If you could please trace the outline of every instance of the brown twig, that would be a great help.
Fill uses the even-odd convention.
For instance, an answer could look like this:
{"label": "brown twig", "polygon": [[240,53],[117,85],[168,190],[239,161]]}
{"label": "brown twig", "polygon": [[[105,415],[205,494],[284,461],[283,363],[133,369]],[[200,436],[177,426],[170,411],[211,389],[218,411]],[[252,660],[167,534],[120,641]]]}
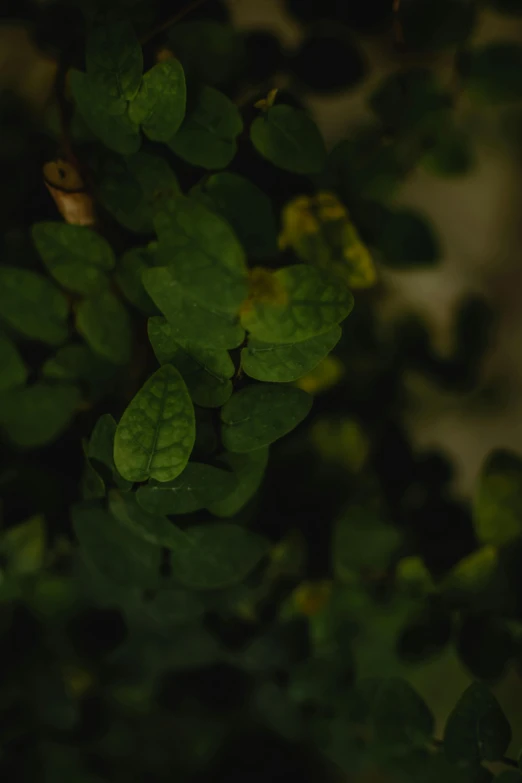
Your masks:
{"label": "brown twig", "polygon": [[189,3],[186,7],[174,14],[164,21],[155,27],[144,36],[141,38],[140,43],[143,45],[149,42],[155,37],[168,29],[204,4],[207,0],[193,0],[193,2]]}

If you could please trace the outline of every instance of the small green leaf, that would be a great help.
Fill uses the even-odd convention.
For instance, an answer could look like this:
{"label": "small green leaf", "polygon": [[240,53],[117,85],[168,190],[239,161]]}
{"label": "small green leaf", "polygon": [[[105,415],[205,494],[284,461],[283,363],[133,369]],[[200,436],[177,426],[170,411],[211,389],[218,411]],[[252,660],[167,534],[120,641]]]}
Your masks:
{"label": "small green leaf", "polygon": [[141,150],[135,154],[125,157],[107,154],[101,159],[96,170],[97,191],[103,205],[119,223],[129,230],[138,233],[152,233],[154,229],[153,218],[163,201],[176,195],[180,192],[177,178],[166,160],[155,154]]}
{"label": "small green leaf", "polygon": [[173,580],[186,588],[204,590],[221,589],[241,582],[255,567],[267,553],[270,545],[266,539],[239,526],[222,523],[218,524],[195,526],[188,529],[185,533],[185,539],[171,554],[171,571]]}
{"label": "small green leaf", "polygon": [[121,301],[108,290],[104,290],[79,303],[76,314],[76,326],[78,331],[85,339],[93,351],[114,364],[123,365],[130,361],[132,336],[129,315]]}
{"label": "small green leaf", "polygon": [[114,418],[109,414],[103,414],[98,420],[92,432],[86,448],[86,455],[94,464],[98,463],[106,468],[110,477],[113,478],[121,491],[128,491],[132,486],[132,482],[127,481],[118,474],[114,461],[114,444],[117,428],[117,424]]}
{"label": "small green leaf", "polygon": [[0,538],[0,552],[7,561],[7,569],[9,574],[25,575],[40,571],[44,565],[46,539],[44,518],[40,516],[35,516],[24,522],[16,525],[3,532]]}
{"label": "small green leaf", "polygon": [[154,512],[150,513],[140,506],[137,501],[136,493],[127,493],[122,495],[112,490],[109,495],[109,507],[112,514],[136,536],[141,539],[158,546],[176,549],[180,541],[184,541],[184,533],[162,514]]}
{"label": "small green leaf", "polygon": [[0,392],[4,392],[18,386],[23,386],[27,379],[28,372],[24,362],[21,357],[14,342],[6,336],[0,333]]}
{"label": "small green leaf", "polygon": [[158,308],[166,317],[172,328],[172,336],[176,341],[185,340],[188,336],[192,342],[214,349],[227,349],[234,348],[240,345],[244,336],[244,332],[239,323],[239,319],[229,314],[205,308],[184,293],[172,274],[166,267],[158,267],[153,269],[145,270],[142,277],[145,288]]}
{"label": "small green leaf", "polygon": [[236,479],[233,473],[212,466],[190,461],[184,471],[173,481],[165,483],[152,482],[148,485],[139,488],[137,494],[138,503],[146,511],[152,514],[159,514],[170,515],[190,513],[205,508],[210,504],[224,500],[236,487]]}
{"label": "small green leaf", "polygon": [[155,219],[155,226],[159,240],[159,252],[160,258],[186,293],[204,306],[231,313],[236,313],[248,293],[247,272],[244,250],[227,222],[193,199],[180,197],[169,204],[166,210],[158,213]]}
{"label": "small green leaf", "polygon": [[504,450],[496,450],[488,458],[483,467],[474,504],[474,526],[480,543],[502,546],[522,536],[522,459],[514,453]]}
{"label": "small green leaf", "polygon": [[186,89],[184,72],[180,62],[175,59],[170,59],[155,65],[145,73],[139,92],[129,107],[129,117],[137,125],[141,125],[144,132],[151,140],[161,142],[168,142],[174,137],[184,118],[186,106]]}
{"label": "small green leaf", "polygon": [[66,340],[68,332],[67,324],[68,310],[67,300],[55,285],[43,276],[25,269],[7,266],[3,266],[0,270],[0,317],[10,326],[29,339],[36,340],[52,345],[58,345]]}
{"label": "small green leaf", "polygon": [[200,91],[194,104],[187,107],[187,116],[178,132],[168,143],[173,152],[190,164],[208,169],[219,169],[226,168],[235,156],[237,149],[236,139],[243,129],[243,122],[239,110],[227,96],[213,88],[204,86]]}
{"label": "small green leaf", "polygon": [[38,447],[56,439],[68,425],[73,417],[80,400],[80,393],[76,386],[64,384],[55,384],[37,383],[32,386],[3,393],[0,400],[0,424],[14,443],[23,447]]}
{"label": "small green leaf", "polygon": [[186,386],[179,372],[170,365],[164,365],[147,381],[131,402],[123,414],[117,429],[114,447],[114,460],[118,471],[126,480],[143,482],[150,478],[165,482],[175,479],[185,469],[195,441],[195,420],[193,406]]}
{"label": "small green leaf", "polygon": [[72,70],[70,77],[71,90],[79,112],[92,132],[106,147],[122,155],[130,155],[137,152],[141,144],[141,137],[138,126],[129,119],[126,101],[122,98],[114,98],[102,87],[86,74],[77,70]]}
{"label": "small green leaf", "polygon": [[269,455],[269,448],[262,448],[246,454],[237,454],[230,452],[224,454],[221,459],[224,465],[233,471],[237,481],[236,487],[224,500],[211,502],[207,509],[214,515],[220,517],[230,517],[238,513],[255,494],[261,485],[265,472]]}
{"label": "small green leaf", "polygon": [[273,107],[253,122],[250,133],[253,145],[261,155],[280,168],[292,172],[300,174],[316,174],[321,172],[326,162],[326,151],[323,139],[317,127],[311,118],[303,111],[284,105],[278,105]]}
{"label": "small green leaf", "polygon": [[519,76],[522,65],[522,45],[518,43],[506,42],[499,43],[494,42],[477,49],[470,49],[464,56],[462,62],[462,69],[464,82],[472,94],[489,102],[496,103],[519,101],[522,97],[522,87]]}
{"label": "small green leaf", "polygon": [[353,505],[337,521],[334,528],[334,535],[332,547],[334,573],[340,581],[351,581],[354,572],[371,569],[378,572],[388,568],[392,558],[399,548],[401,537],[398,531],[390,524],[383,521],[380,515],[371,509]]}
{"label": "small green leaf", "polygon": [[171,363],[179,370],[186,384],[194,403],[203,407],[221,407],[230,397],[232,393],[232,382],[230,381],[235,371],[234,365],[227,351],[209,348],[185,341],[178,343],[172,337],[173,330],[168,321],[161,317],[155,317],[148,320],[148,335],[155,354],[160,364]]}
{"label": "small green leaf", "polygon": [[241,453],[254,451],[275,441],[287,434],[303,421],[310,411],[313,400],[311,396],[297,388],[266,384],[250,386],[234,394],[222,409],[221,416],[223,425],[222,432],[223,443],[228,450]]}
{"label": "small green leaf", "polygon": [[157,584],[161,557],[161,549],[132,534],[130,529],[104,509],[87,504],[73,507],[72,512],[73,525],[83,555],[101,576],[121,586],[141,588],[151,588]]}
{"label": "small green leaf", "polygon": [[258,258],[265,258],[273,256],[277,253],[277,231],[275,217],[270,199],[255,185],[242,176],[227,171],[213,175],[200,186],[192,190],[192,195],[229,222],[248,255]]}
{"label": "small green leaf", "polygon": [[330,353],[338,342],[341,336],[341,330],[339,326],[334,326],[330,331],[301,342],[285,344],[266,343],[253,339],[249,340],[246,348],[241,351],[241,365],[246,374],[260,381],[287,382],[294,381],[312,371],[324,357]]}
{"label": "small green leaf", "polygon": [[276,296],[254,296],[244,308],[241,319],[243,327],[248,330],[256,340],[269,343],[286,344],[304,341],[331,331],[332,327],[342,321],[351,312],[353,305],[353,297],[349,290],[336,279],[321,270],[303,264],[284,267],[273,274]]}
{"label": "small green leaf", "polygon": [[86,459],[85,462],[80,485],[82,500],[88,501],[91,500],[100,500],[104,498],[106,494],[106,489],[105,482],[89,459]]}
{"label": "small green leaf", "polygon": [[498,761],[504,756],[511,740],[511,728],[497,700],[487,687],[475,682],[464,692],[447,720],[444,736],[444,748],[446,756],[451,762],[459,765],[472,764],[483,761]]}
{"label": "small green leaf", "polygon": [[434,730],[434,718],[431,712],[423,700],[407,681],[397,678],[381,680],[373,691],[371,700],[370,711],[371,721],[377,742],[382,742],[393,747],[394,752],[400,747],[422,746],[431,740]]}
{"label": "small green leaf", "polygon": [[140,86],[143,67],[143,56],[141,47],[131,24],[125,21],[108,23],[94,29],[87,38],[86,47],[86,62],[87,74],[104,89],[110,96],[130,100],[134,98]]}
{"label": "small green leaf", "polygon": [[152,248],[146,247],[144,248],[133,248],[124,253],[118,264],[115,276],[117,282],[128,301],[146,315],[153,315],[157,314],[157,309],[143,286],[142,277],[143,271],[154,265],[158,253]]}
{"label": "small green leaf", "polygon": [[33,240],[40,255],[50,274],[64,287],[76,293],[91,294],[108,284],[107,271],[114,269],[115,261],[111,247],[105,239],[87,227],[57,222],[40,222],[32,226]]}

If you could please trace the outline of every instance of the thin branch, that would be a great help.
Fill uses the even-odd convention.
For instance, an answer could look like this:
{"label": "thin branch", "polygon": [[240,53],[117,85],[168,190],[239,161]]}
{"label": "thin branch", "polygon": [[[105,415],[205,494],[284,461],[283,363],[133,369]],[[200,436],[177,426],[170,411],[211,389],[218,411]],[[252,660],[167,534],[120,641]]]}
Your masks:
{"label": "thin branch", "polygon": [[151,30],[146,35],[142,37],[140,42],[142,45],[147,43],[158,35],[166,31],[173,25],[177,23],[204,4],[207,0],[194,0],[180,11],[170,17]]}

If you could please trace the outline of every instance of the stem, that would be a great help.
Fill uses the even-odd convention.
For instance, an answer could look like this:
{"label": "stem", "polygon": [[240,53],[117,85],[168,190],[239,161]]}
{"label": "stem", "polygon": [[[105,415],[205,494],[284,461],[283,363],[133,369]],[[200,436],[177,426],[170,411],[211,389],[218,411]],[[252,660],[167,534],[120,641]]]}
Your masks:
{"label": "stem", "polygon": [[170,28],[174,24],[182,20],[186,16],[196,10],[208,0],[194,0],[180,11],[168,18],[150,31],[144,36],[142,37],[140,42],[142,45],[147,43],[155,37]]}

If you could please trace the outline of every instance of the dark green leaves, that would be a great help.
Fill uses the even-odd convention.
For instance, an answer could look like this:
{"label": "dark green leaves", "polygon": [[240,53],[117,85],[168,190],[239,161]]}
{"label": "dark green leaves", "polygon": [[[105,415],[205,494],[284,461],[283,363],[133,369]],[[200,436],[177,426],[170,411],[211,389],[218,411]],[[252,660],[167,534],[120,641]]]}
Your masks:
{"label": "dark green leaves", "polygon": [[80,393],[76,386],[65,384],[49,384],[41,382],[23,389],[17,389],[3,394],[0,401],[0,424],[5,430],[10,440],[22,447],[35,447],[43,445],[58,437],[70,422],[80,401]]}
{"label": "dark green leaves", "polygon": [[377,741],[393,747],[394,752],[403,747],[420,746],[431,740],[434,729],[434,718],[426,704],[413,688],[404,680],[397,678],[392,678],[376,682],[372,690],[369,708],[371,722]]}
{"label": "dark green leaves", "polygon": [[464,692],[449,717],[446,725],[444,737],[444,747],[447,758],[454,763],[463,765],[486,761],[497,761],[503,757],[511,740],[511,731],[510,726],[496,699],[486,686],[475,683]]}
{"label": "dark green leaves", "polygon": [[123,414],[117,429],[114,448],[114,458],[117,470],[126,480],[143,482],[150,478],[165,482],[173,480],[184,470],[193,447],[195,438],[195,427],[194,410],[185,383],[177,370],[170,365],[165,365],[150,378],[136,395]]}
{"label": "dark green leaves", "polygon": [[232,384],[231,379],[235,371],[234,365],[227,351],[205,347],[188,341],[176,342],[173,338],[173,330],[168,321],[160,317],[150,318],[148,324],[148,334],[155,354],[160,364],[171,363],[180,371],[195,404],[210,408],[219,407],[227,401],[232,393]]}
{"label": "dark green leaves", "polygon": [[219,517],[231,517],[241,510],[254,495],[259,488],[263,479],[269,456],[269,448],[262,448],[249,453],[235,454],[231,452],[225,453],[221,459],[225,466],[233,471],[236,479],[236,485],[232,492],[226,496],[223,500],[215,501],[208,505],[209,512]]}
{"label": "dark green leaves", "polygon": [[264,114],[255,120],[251,128],[251,140],[258,152],[276,166],[285,170],[300,174],[315,174],[321,172],[326,161],[326,151],[322,137],[317,127],[311,118],[304,112],[285,105],[279,105],[271,108]]}
{"label": "dark green leaves", "polygon": [[168,266],[176,280],[185,292],[203,305],[225,312],[236,313],[247,294],[247,273],[243,249],[230,227],[224,220],[193,199],[179,198],[170,202],[168,211],[161,212],[156,216],[155,225],[159,240],[159,252],[161,260]]}
{"label": "dark green leaves", "polygon": [[41,222],[32,226],[32,236],[37,249],[50,274],[63,286],[76,293],[91,294],[108,284],[107,272],[113,269],[115,261],[111,247],[103,237],[86,227],[56,222]]}
{"label": "dark green leaves", "polygon": [[143,59],[142,50],[132,27],[129,22],[117,22],[110,24],[106,24],[94,29],[87,39],[86,48],[86,60],[87,74],[112,97],[133,100],[140,86],[143,66]]}
{"label": "dark green leaves", "polygon": [[185,78],[182,66],[175,58],[157,64],[144,75],[139,93],[130,105],[129,110],[130,119],[137,125],[141,125],[145,134],[153,141],[168,142],[174,137],[184,118],[186,102],[186,91]]}
{"label": "dark green leaves", "polygon": [[24,384],[27,377],[27,369],[14,343],[6,336],[0,333],[0,393]]}
{"label": "dark green leaves", "polygon": [[76,325],[78,330],[83,336],[93,351],[114,364],[123,365],[129,361],[131,352],[131,330],[129,317],[126,308],[118,298],[108,290],[104,290],[85,300],[79,304],[76,314]]}
{"label": "dark green leaves", "polygon": [[109,478],[113,479],[122,491],[130,489],[132,484],[119,476],[114,461],[114,443],[117,427],[116,420],[109,414],[104,414],[98,420],[92,432],[88,443],[86,447],[86,457],[91,460],[95,466],[105,470]]}
{"label": "dark green leaves", "polygon": [[311,396],[297,388],[263,384],[248,387],[236,393],[222,409],[221,417],[223,422],[222,435],[224,446],[232,452],[250,452],[263,447],[279,439],[296,427],[309,413],[313,400]]}
{"label": "dark green leaves", "polygon": [[420,215],[408,209],[392,210],[382,210],[379,219],[378,233],[375,244],[385,265],[398,269],[412,267],[433,265],[439,260],[441,253],[438,239],[430,223]]}
{"label": "dark green leaves", "polygon": [[148,513],[138,504],[135,493],[120,494],[116,492],[111,492],[109,498],[109,507],[111,512],[133,535],[142,540],[160,546],[170,548],[176,548],[184,536],[183,532],[178,528],[163,515],[156,513]]}
{"label": "dark green leaves", "polygon": [[482,470],[474,505],[474,524],[477,536],[482,543],[500,546],[507,544],[522,535],[522,460],[515,454],[501,449],[492,453],[487,460]]}
{"label": "dark green leaves", "polygon": [[158,582],[161,549],[133,535],[128,528],[106,511],[98,507],[78,506],[72,510],[73,525],[82,552],[88,563],[92,566],[105,578],[119,585],[129,587],[151,588]]}
{"label": "dark green leaves", "polygon": [[328,332],[298,343],[281,344],[273,343],[266,343],[253,339],[249,340],[246,348],[242,350],[241,359],[241,365],[246,374],[260,381],[289,382],[296,380],[314,369],[321,360],[332,351],[341,336],[341,330],[339,326],[335,326]]}
{"label": "dark green leaves", "polygon": [[236,73],[241,65],[243,53],[243,42],[239,31],[228,24],[222,24],[212,21],[199,21],[195,20],[171,26],[168,35],[168,40],[172,50],[181,61],[185,70],[195,83],[218,85],[223,83]]}
{"label": "dark green leaves", "polygon": [[172,329],[172,336],[175,341],[185,340],[189,337],[190,341],[213,349],[227,349],[237,347],[243,340],[244,332],[239,323],[238,318],[223,312],[217,312],[216,308],[208,309],[202,306],[192,298],[185,294],[182,289],[168,269],[163,266],[144,271],[142,278],[147,291],[158,308],[164,314]]}
{"label": "dark green leaves", "polygon": [[173,481],[164,483],[152,482],[148,485],[139,488],[137,494],[138,503],[146,511],[152,514],[184,514],[193,512],[207,507],[211,504],[225,499],[236,487],[236,479],[233,473],[212,466],[194,462],[190,462],[182,473]]}
{"label": "dark green leaves", "polygon": [[145,314],[150,315],[157,313],[157,309],[145,290],[142,280],[143,271],[153,265],[157,257],[156,250],[148,247],[142,248],[135,247],[127,251],[118,262],[115,278],[128,301]]}
{"label": "dark green leaves", "polygon": [[68,334],[67,325],[68,307],[66,298],[51,282],[42,276],[28,270],[5,266],[0,269],[0,318],[27,338],[54,345],[64,342]]}
{"label": "dark green leaves", "polygon": [[273,276],[273,294],[254,296],[242,312],[242,323],[255,339],[269,343],[286,344],[300,342],[328,332],[351,312],[353,305],[353,295],[339,281],[316,268],[303,265],[295,265],[278,270]]}
{"label": "dark green leaves", "polygon": [[238,109],[226,95],[210,87],[202,87],[193,105],[188,107],[186,118],[178,132],[169,142],[170,148],[180,157],[193,165],[209,169],[221,169],[229,165],[237,151],[236,139],[243,129],[243,122]]}
{"label": "dark green leaves", "polygon": [[469,90],[478,97],[494,103],[516,101],[522,99],[522,85],[520,79],[520,74],[522,67],[522,45],[515,43],[491,43],[479,49],[474,49],[466,53],[462,63],[462,69],[465,82]]}
{"label": "dark green leaves", "polygon": [[186,588],[205,590],[220,589],[241,582],[268,552],[269,542],[260,536],[236,525],[226,524],[213,524],[191,527],[185,534],[185,541],[180,543],[177,549],[171,552],[171,568],[173,580]]}
{"label": "dark green leaves", "polygon": [[334,562],[334,571],[339,580],[351,582],[354,572],[369,569],[379,571],[387,569],[393,556],[397,552],[400,542],[400,534],[393,526],[384,522],[375,511],[359,506],[351,506],[337,522],[335,526],[332,550]]}
{"label": "dark green leaves", "polygon": [[138,126],[129,118],[127,103],[123,98],[113,97],[101,86],[85,73],[73,69],[70,76],[70,82],[72,93],[78,109],[89,128],[108,148],[122,155],[131,155],[139,149],[141,142],[141,137]]}

